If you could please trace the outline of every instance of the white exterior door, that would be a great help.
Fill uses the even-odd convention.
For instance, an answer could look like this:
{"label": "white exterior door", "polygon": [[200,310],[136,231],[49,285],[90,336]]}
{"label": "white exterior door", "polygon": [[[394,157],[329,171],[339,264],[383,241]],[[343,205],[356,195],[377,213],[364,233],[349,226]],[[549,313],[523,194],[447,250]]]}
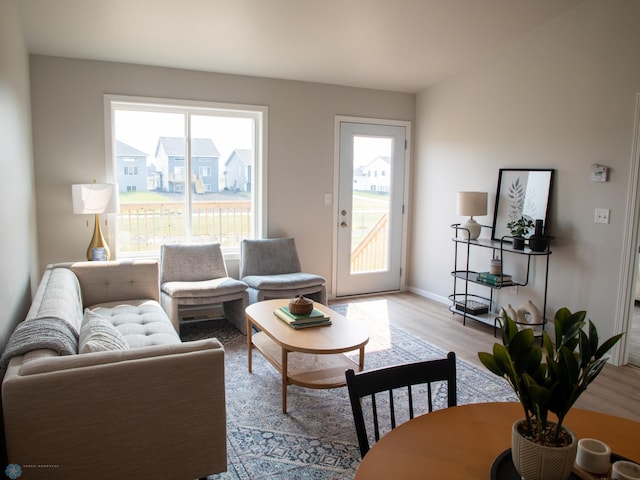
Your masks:
{"label": "white exterior door", "polygon": [[408,123],[397,124],[365,123],[338,120],[339,146],[339,164],[337,228],[336,281],[336,297],[399,290],[401,286],[404,228],[405,171],[407,160],[407,141]]}

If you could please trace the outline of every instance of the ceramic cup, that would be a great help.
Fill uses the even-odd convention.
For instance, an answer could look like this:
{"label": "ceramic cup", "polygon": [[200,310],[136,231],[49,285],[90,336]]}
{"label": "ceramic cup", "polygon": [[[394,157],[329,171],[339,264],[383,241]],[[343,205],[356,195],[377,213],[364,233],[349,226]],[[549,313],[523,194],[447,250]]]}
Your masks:
{"label": "ceramic cup", "polygon": [[583,438],[578,441],[576,460],[577,465],[588,472],[596,474],[603,474],[609,472],[611,451],[609,446],[599,440],[591,438]]}
{"label": "ceramic cup", "polygon": [[627,461],[616,461],[612,466],[612,471],[611,476],[612,480],[636,480],[640,479],[640,465],[633,462]]}

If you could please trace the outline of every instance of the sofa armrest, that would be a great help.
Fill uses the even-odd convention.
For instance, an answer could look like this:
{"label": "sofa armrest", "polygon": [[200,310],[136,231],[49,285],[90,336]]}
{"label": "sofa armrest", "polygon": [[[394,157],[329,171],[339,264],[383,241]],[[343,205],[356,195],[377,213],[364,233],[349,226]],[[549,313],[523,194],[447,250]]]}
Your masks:
{"label": "sofa armrest", "polygon": [[122,352],[104,352],[66,357],[40,358],[19,366],[20,357],[13,359],[3,382],[2,393],[8,461],[22,465],[44,465],[49,467],[31,469],[27,478],[101,479],[124,478],[148,479],[167,478],[198,478],[226,470],[226,421],[224,375],[224,350],[217,340],[209,339],[174,345],[148,347]]}
{"label": "sofa armrest", "polygon": [[62,267],[67,268],[74,272],[79,281],[82,293],[83,307],[88,307],[100,303],[131,300],[145,298],[160,301],[159,288],[159,265],[156,259],[138,259],[134,260],[102,261],[88,261],[54,264],[47,268],[57,268]]}

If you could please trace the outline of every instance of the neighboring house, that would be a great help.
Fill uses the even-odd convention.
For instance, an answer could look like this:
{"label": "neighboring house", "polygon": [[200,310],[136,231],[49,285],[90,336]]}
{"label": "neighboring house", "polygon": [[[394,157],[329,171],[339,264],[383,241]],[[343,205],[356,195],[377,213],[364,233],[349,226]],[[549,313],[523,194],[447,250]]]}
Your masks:
{"label": "neighboring house", "polygon": [[116,141],[116,174],[120,192],[147,191],[147,154],[135,148],[120,141]]}
{"label": "neighboring house", "polygon": [[237,192],[251,192],[251,182],[254,159],[253,150],[247,149],[235,149],[225,163],[224,180],[225,189]]}
{"label": "neighboring house", "polygon": [[[187,180],[185,158],[185,137],[159,137],[155,154],[156,160],[156,173],[161,190],[172,193],[182,193]],[[219,151],[211,139],[205,138],[193,138],[191,144],[191,169],[190,182],[195,193],[219,192]]]}
{"label": "neighboring house", "polygon": [[358,168],[354,172],[353,181],[354,185],[353,189],[361,191],[389,192],[390,184],[390,158],[386,156],[378,156],[366,165]]}

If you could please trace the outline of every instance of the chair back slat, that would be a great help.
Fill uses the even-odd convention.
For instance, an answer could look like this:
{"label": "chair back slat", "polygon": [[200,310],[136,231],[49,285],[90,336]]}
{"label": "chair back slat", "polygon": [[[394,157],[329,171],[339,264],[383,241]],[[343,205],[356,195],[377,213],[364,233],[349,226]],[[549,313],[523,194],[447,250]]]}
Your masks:
{"label": "chair back slat", "polygon": [[389,389],[389,408],[391,420],[391,429],[395,428],[396,423],[395,416],[395,411],[393,395],[393,391]]}
{"label": "chair back slat", "polygon": [[[414,418],[414,411],[413,398],[411,385],[408,385],[407,388],[408,392],[409,412],[409,418],[412,419]],[[430,383],[429,385],[429,395],[430,393]]]}
{"label": "chair back slat", "polygon": [[389,391],[388,411],[391,430],[395,428],[400,418],[396,416],[395,407],[394,390],[407,387],[406,395],[409,406],[409,419],[414,419],[416,408],[420,403],[414,397],[412,386],[423,385],[426,389],[427,411],[432,413],[434,406],[434,396],[431,388],[437,383],[446,384],[447,390],[446,407],[456,406],[457,402],[456,365],[456,357],[454,352],[449,352],[446,359],[440,359],[393,366],[357,373],[350,369],[346,373],[347,384],[361,456],[364,457],[370,448],[365,419],[362,407],[362,398],[371,397],[372,422],[374,429],[374,438],[376,442],[380,439],[381,430],[379,414],[381,405],[377,405],[375,393]]}
{"label": "chair back slat", "polygon": [[[375,397],[375,393],[372,396],[372,407],[374,426],[374,434],[376,441],[379,440],[380,436],[379,429],[379,425],[377,413],[377,409]],[[364,424],[363,422],[363,426],[364,428]]]}

